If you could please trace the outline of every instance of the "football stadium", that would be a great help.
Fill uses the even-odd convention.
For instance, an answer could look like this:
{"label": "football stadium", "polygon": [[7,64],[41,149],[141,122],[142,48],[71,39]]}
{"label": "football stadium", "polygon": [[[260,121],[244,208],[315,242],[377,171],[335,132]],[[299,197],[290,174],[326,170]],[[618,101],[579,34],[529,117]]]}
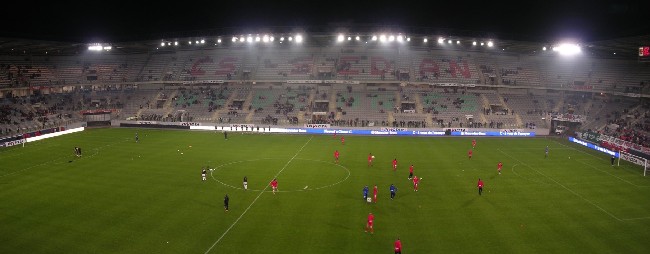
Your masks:
{"label": "football stadium", "polygon": [[650,253],[650,174],[647,170],[650,153],[650,34],[587,41],[527,41],[487,35],[409,27],[348,25],[317,31],[303,27],[225,29],[144,40],[79,42],[0,37],[0,253],[402,253]]}

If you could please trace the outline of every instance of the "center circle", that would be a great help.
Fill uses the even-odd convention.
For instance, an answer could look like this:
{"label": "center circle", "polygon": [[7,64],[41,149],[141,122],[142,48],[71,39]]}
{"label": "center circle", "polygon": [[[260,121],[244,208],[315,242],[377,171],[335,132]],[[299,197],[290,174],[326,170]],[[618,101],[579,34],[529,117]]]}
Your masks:
{"label": "center circle", "polygon": [[223,164],[216,167],[210,172],[212,178],[223,185],[235,189],[244,190],[243,183],[243,178],[246,176],[248,180],[248,191],[263,191],[271,192],[269,185],[270,181],[277,175],[278,187],[278,192],[292,192],[318,190],[331,187],[339,184],[347,180],[350,175],[350,170],[342,165],[319,160],[295,158],[288,162],[284,159],[270,158],[261,158],[249,160],[237,161]]}

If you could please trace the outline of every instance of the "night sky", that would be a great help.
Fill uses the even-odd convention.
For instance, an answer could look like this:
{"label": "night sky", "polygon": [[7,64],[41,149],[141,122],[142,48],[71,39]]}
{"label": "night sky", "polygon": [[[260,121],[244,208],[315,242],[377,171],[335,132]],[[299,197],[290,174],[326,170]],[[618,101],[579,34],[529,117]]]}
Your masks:
{"label": "night sky", "polygon": [[162,39],[164,35],[169,35],[217,29],[227,29],[242,32],[271,27],[326,28],[360,25],[369,26],[395,26],[439,29],[443,31],[475,31],[479,34],[490,34],[497,38],[531,41],[550,41],[568,38],[584,41],[592,41],[650,34],[650,0],[642,1],[623,0],[581,1],[538,1],[522,0],[516,3],[507,3],[503,1],[436,0],[420,1],[340,1],[336,0],[302,1],[181,1],[167,1],[140,3],[136,1],[90,1],[74,3],[55,1],[42,2],[36,1],[21,1],[3,6],[0,15],[1,22],[0,37],[36,39],[75,42],[149,40]]}

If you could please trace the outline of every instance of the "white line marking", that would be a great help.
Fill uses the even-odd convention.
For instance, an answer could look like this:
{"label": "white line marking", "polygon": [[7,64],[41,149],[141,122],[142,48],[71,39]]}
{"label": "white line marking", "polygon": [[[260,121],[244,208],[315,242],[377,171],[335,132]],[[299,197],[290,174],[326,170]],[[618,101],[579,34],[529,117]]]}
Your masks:
{"label": "white line marking", "polygon": [[[204,253],[206,254],[210,252],[225,236],[238,222],[247,212],[252,206],[259,198],[263,194],[264,194],[269,185],[267,184],[266,186],[257,196],[252,202],[244,211],[233,223],[210,247]],[[284,166],[274,177],[275,178],[282,173],[282,172],[297,156],[312,139],[313,137],[312,135],[310,138],[297,152]]]}
{"label": "white line marking", "polygon": [[629,184],[636,187],[648,187],[650,186],[641,185],[637,185],[631,182],[621,178],[608,172],[604,170],[602,170],[590,164],[585,163],[581,161],[577,161],[592,168],[597,170],[601,172],[603,172],[620,180]]}
{"label": "white line marking", "polygon": [[[350,177],[351,173],[348,168],[341,165],[330,162],[318,160],[310,159],[299,158],[295,158],[295,160],[302,160],[309,161],[320,162],[333,165],[339,167],[343,169],[347,172],[347,176],[343,179],[337,182],[327,185],[318,187],[311,189],[284,190],[275,191],[280,193],[287,192],[296,192],[300,191],[301,192],[305,191],[318,190],[331,187],[339,184],[345,181]],[[263,160],[274,160],[274,158],[259,158],[261,159],[256,159],[231,162],[224,164],[215,167],[215,171],[210,172],[212,179],[220,183],[225,186],[235,189],[239,190],[243,190],[243,188],[234,186],[226,183],[216,178],[215,177],[215,173],[220,171],[220,168],[237,163],[248,162]],[[261,191],[265,190],[248,189],[248,191],[256,192]]]}
{"label": "white line marking", "polygon": [[523,165],[532,169],[541,175],[549,179],[578,197],[579,197],[590,204],[607,214],[613,218],[619,221],[623,221],[622,220],[589,200],[585,198],[579,194],[560,183],[554,179],[546,175],[541,172],[530,166],[529,166],[518,159],[504,152],[500,149],[498,149],[500,152],[513,159],[519,162]]}
{"label": "white line marking", "polygon": [[650,217],[639,217],[637,218],[633,218],[623,219],[621,220],[628,221],[633,220],[637,220],[650,219]]}
{"label": "white line marking", "polygon": [[521,178],[529,181],[538,183],[546,185],[549,183],[540,182],[542,181],[533,180],[529,178],[525,177],[521,175],[515,171],[515,167],[519,165],[520,164],[516,164],[512,166],[511,169],[514,174]]}
{"label": "white line marking", "polygon": [[[13,172],[2,175],[0,175],[0,178],[9,176],[23,172],[27,170],[45,165],[52,163],[55,165],[64,163],[66,159],[64,158],[69,158],[73,156],[74,155],[69,155],[71,156],[64,156],[52,159],[48,161],[35,165],[25,168],[14,171]],[[91,149],[94,153],[87,156],[77,157],[77,159],[72,158],[74,159],[72,160],[80,160],[85,158],[89,158],[93,157],[99,153],[99,150],[112,145],[125,142],[126,141],[119,141],[117,142],[109,143],[109,144]],[[63,162],[59,162],[62,158]]]}

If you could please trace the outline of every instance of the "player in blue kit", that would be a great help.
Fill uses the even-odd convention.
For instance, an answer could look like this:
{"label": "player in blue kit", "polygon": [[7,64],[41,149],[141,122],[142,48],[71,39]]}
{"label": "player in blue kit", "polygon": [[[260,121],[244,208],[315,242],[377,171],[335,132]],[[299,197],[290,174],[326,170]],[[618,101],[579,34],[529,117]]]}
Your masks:
{"label": "player in blue kit", "polygon": [[367,187],[366,185],[363,190],[363,197],[364,201],[366,201],[368,197],[369,189],[368,185]]}
{"label": "player in blue kit", "polygon": [[390,192],[391,200],[394,199],[394,198],[396,194],[397,189],[392,183],[390,186]]}

